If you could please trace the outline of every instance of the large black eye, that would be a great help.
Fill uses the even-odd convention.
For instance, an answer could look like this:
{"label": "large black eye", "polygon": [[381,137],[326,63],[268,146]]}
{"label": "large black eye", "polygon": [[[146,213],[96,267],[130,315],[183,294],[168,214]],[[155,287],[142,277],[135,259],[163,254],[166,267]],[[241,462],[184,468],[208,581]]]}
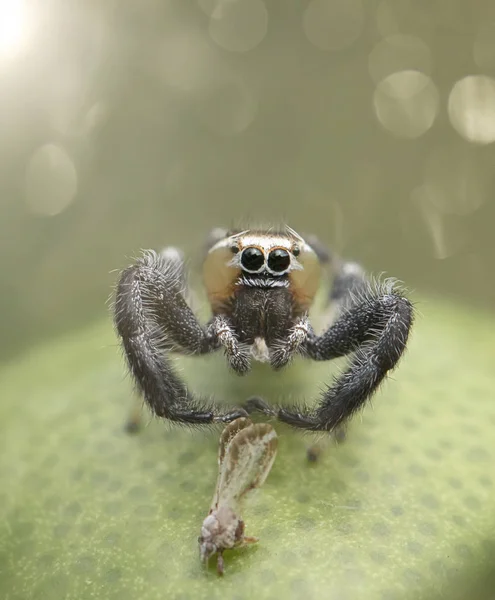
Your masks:
{"label": "large black eye", "polygon": [[253,247],[248,247],[243,250],[241,260],[242,267],[249,271],[257,271],[263,266],[265,259],[263,252],[257,248]]}
{"label": "large black eye", "polygon": [[268,266],[272,271],[277,272],[282,272],[286,270],[290,265],[290,256],[287,250],[281,249],[276,249],[271,251],[268,257]]}

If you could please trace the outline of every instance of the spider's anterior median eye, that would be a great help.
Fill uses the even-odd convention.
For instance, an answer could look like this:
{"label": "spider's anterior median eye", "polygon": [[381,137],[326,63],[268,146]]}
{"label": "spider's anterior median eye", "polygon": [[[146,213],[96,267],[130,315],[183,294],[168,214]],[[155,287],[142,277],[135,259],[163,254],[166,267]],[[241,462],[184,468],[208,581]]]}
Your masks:
{"label": "spider's anterior median eye", "polygon": [[264,255],[262,251],[255,247],[248,247],[243,250],[241,259],[241,263],[242,267],[249,271],[258,271],[264,264],[265,259]]}
{"label": "spider's anterior median eye", "polygon": [[281,249],[276,249],[271,251],[268,257],[268,266],[272,271],[277,272],[282,272],[286,270],[290,265],[290,256],[287,250]]}

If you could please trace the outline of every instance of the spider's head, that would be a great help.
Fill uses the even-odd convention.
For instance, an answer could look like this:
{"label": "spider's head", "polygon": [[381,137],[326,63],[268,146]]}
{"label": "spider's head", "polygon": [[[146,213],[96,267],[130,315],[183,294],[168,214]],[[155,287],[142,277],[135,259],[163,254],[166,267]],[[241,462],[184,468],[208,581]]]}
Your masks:
{"label": "spider's head", "polygon": [[312,301],[320,281],[320,266],[317,256],[309,244],[291,228],[288,227],[281,231],[265,230],[248,230],[237,232],[228,232],[210,248],[205,260],[203,272],[204,280],[212,305],[223,302],[232,295],[235,284],[241,276],[259,278],[269,282],[284,277],[288,279],[295,296],[305,304]]}

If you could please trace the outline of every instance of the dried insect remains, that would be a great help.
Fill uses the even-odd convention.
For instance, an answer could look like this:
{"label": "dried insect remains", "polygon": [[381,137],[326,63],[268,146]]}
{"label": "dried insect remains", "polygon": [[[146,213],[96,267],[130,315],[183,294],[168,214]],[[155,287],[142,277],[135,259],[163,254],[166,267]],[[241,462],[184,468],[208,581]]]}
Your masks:
{"label": "dried insect remains", "polygon": [[220,438],[218,458],[219,469],[215,492],[208,516],[204,520],[198,540],[200,549],[201,560],[207,563],[211,556],[217,553],[217,571],[221,576],[224,571],[223,551],[229,549],[257,542],[257,538],[244,535],[244,522],[241,517],[242,502],[248,492],[261,486],[267,478],[276,456],[278,439],[275,431],[268,423],[253,424],[248,418],[239,418],[227,425]]}

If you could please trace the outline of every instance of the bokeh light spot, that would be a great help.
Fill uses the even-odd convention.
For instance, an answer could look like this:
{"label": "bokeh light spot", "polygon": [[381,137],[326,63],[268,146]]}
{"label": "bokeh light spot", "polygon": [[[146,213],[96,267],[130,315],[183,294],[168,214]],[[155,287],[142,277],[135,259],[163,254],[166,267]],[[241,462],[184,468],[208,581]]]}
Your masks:
{"label": "bokeh light spot", "polygon": [[386,77],[376,86],[373,101],[376,116],[384,128],[399,137],[414,139],[422,135],[431,128],[438,113],[439,107],[439,96],[436,86],[428,76],[418,71],[406,70],[394,73]]}
{"label": "bokeh light spot", "polygon": [[365,15],[362,0],[312,0],[305,10],[303,17],[303,29],[310,42],[321,50],[330,51],[341,50],[348,47],[358,39],[364,29]]}
{"label": "bokeh light spot", "polygon": [[495,141],[495,79],[484,75],[470,75],[456,82],[451,91],[448,102],[448,112],[450,120],[453,126],[460,135],[469,141],[481,144],[487,144]]}
{"label": "bokeh light spot", "polygon": [[58,214],[68,207],[75,197],[78,183],[77,172],[74,164],[64,147],[49,143],[42,146],[36,150],[29,161],[26,171],[25,182],[26,202],[29,208],[35,213],[48,216],[52,216]]}
{"label": "bokeh light spot", "polygon": [[212,39],[223,49],[236,52],[245,52],[253,49],[261,43],[267,33],[268,25],[268,13],[263,0],[218,0],[214,9],[211,14],[209,25],[209,33]]}
{"label": "bokeh light spot", "polygon": [[414,70],[428,75],[431,71],[431,53],[429,48],[423,40],[415,36],[409,35],[396,34],[389,36],[382,40],[374,47],[369,56],[368,62],[370,75],[373,81],[377,84],[382,80],[393,73],[408,70]]}

